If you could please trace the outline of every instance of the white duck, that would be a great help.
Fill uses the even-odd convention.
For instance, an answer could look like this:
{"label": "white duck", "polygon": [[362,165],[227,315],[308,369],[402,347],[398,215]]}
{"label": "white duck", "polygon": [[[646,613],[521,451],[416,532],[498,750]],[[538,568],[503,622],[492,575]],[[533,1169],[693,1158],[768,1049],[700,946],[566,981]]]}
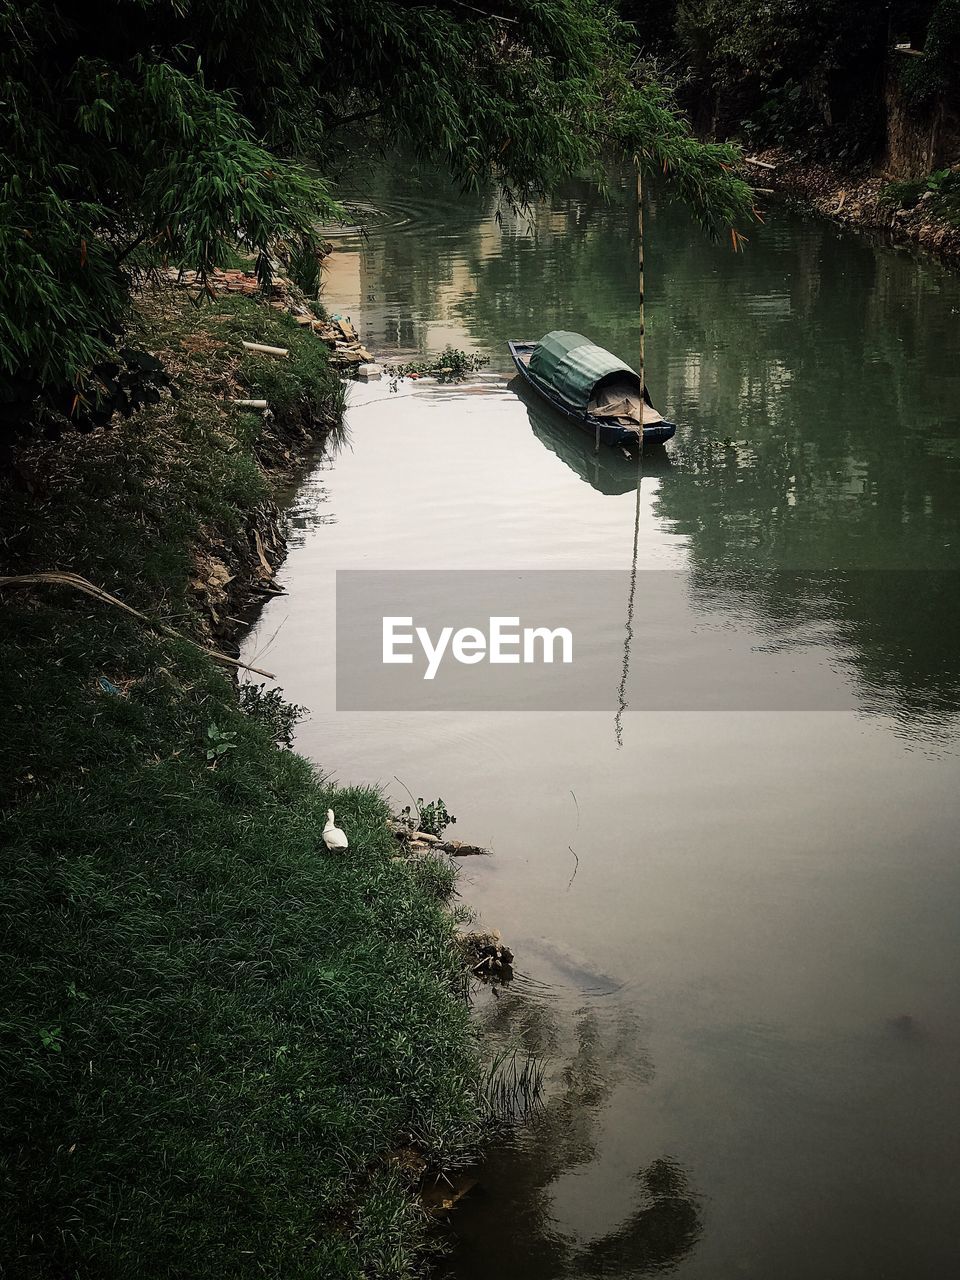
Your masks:
{"label": "white duck", "polygon": [[323,831],[323,842],[328,850],[346,850],[348,846],[348,840],[344,831],[335,825],[333,809],[328,809],[326,822]]}

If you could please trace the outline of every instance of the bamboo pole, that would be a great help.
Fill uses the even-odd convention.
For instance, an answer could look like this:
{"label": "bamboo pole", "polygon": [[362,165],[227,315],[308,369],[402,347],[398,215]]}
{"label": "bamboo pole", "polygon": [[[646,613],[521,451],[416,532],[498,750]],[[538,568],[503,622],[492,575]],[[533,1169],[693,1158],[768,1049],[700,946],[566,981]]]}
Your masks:
{"label": "bamboo pole", "polygon": [[621,677],[618,689],[618,707],[615,717],[615,736],[618,748],[623,746],[623,719],[627,706],[627,692],[633,632],[633,627],[637,581],[637,567],[641,510],[641,491],[643,471],[643,429],[642,422],[645,410],[644,394],[645,388],[645,315],[644,292],[645,287],[643,221],[643,198],[642,175],[638,156],[636,162],[637,215],[638,223],[639,314],[640,322],[639,345],[639,375],[641,386],[641,422],[637,460],[637,473],[633,530],[633,541]]}
{"label": "bamboo pole", "polygon": [[642,456],[643,449],[643,420],[645,416],[645,302],[644,297],[645,283],[644,260],[643,193],[641,168],[638,156],[636,163],[637,216],[638,228],[639,311],[639,366],[641,413],[641,423],[639,437],[639,451]]}

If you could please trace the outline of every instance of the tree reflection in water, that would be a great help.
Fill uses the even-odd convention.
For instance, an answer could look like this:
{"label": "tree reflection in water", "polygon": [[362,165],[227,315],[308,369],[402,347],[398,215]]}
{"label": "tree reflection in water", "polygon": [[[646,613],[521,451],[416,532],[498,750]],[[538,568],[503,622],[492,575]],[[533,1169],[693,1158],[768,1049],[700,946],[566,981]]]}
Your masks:
{"label": "tree reflection in water", "polygon": [[[478,1014],[485,1043],[518,1045],[522,1052],[541,1056],[556,1064],[545,1088],[543,1104],[522,1129],[494,1151],[481,1171],[479,1186],[459,1206],[450,1223],[455,1239],[452,1269],[458,1280],[495,1276],[502,1280],[555,1280],[579,1276],[625,1277],[651,1275],[672,1269],[694,1246],[702,1230],[699,1202],[681,1165],[664,1155],[639,1169],[633,1180],[636,1198],[633,1208],[615,1227],[579,1237],[558,1228],[553,1204],[557,1185],[564,1176],[599,1168],[602,1129],[609,1117],[614,1090],[626,1086],[641,1087],[653,1078],[653,1067],[644,1049],[635,1014],[599,999],[570,1012],[553,993],[532,995],[510,989],[491,999]],[[597,1194],[598,1219],[611,1216],[603,1202],[601,1174]],[[622,1195],[622,1177],[617,1174],[617,1190]]]}
{"label": "tree reflection in water", "polygon": [[701,1232],[701,1219],[695,1199],[690,1195],[686,1175],[677,1164],[661,1157],[635,1175],[641,1198],[636,1211],[617,1229],[591,1242],[575,1256],[575,1270],[591,1276],[621,1276],[653,1273],[671,1268],[696,1242]]}

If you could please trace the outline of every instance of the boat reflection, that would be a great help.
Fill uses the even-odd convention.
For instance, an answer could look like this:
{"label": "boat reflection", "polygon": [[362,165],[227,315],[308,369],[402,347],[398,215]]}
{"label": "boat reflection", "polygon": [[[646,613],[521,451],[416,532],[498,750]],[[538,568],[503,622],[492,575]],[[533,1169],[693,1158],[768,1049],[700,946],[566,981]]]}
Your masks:
{"label": "boat reflection", "polygon": [[[605,446],[598,453],[589,437],[551,408],[518,375],[508,383],[508,389],[515,393],[525,406],[534,435],[554,454],[591,487],[604,495],[617,496],[635,491],[638,479],[637,459],[626,457],[621,451]],[[663,448],[657,448],[643,454],[642,475],[660,475],[669,470],[671,465],[669,456]]]}

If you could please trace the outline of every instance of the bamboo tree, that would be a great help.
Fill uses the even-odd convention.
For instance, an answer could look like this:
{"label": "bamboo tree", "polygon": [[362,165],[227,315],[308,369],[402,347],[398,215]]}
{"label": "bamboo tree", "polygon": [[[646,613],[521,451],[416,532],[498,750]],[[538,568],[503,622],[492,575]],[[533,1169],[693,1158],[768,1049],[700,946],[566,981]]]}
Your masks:
{"label": "bamboo tree", "polygon": [[662,86],[638,76],[628,53],[628,32],[602,0],[511,0],[506,12],[444,0],[428,5],[359,0],[348,8],[329,0],[290,0],[281,6],[248,0],[118,0],[93,8],[79,0],[66,0],[54,10],[36,1],[0,0],[0,98],[3,128],[0,173],[0,433],[30,420],[40,399],[76,418],[95,402],[124,326],[131,289],[143,273],[172,264],[197,270],[202,278],[230,261],[237,243],[254,254],[261,280],[268,282],[272,255],[283,245],[310,253],[318,247],[317,225],[336,208],[322,176],[362,128],[386,146],[404,145],[420,156],[445,163],[465,189],[479,189],[495,178],[511,201],[523,205],[571,173],[592,170],[600,182],[611,151],[638,155],[659,167],[713,235],[750,216],[751,191],[732,171],[733,149],[696,140]]}

